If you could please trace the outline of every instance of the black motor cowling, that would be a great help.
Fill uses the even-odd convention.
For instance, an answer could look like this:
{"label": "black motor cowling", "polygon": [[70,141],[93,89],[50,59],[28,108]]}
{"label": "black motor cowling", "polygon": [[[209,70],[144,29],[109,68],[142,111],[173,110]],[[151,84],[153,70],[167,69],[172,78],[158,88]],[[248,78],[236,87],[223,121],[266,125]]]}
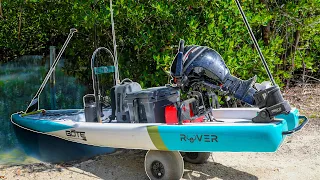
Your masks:
{"label": "black motor cowling", "polygon": [[173,76],[183,89],[187,90],[193,83],[198,82],[202,82],[204,84],[213,88],[222,88],[222,90],[227,91],[233,94],[236,98],[241,100],[252,105],[254,104],[254,100],[253,95],[256,91],[252,86],[256,80],[256,76],[248,80],[242,80],[231,75],[230,72],[219,53],[212,49],[204,46],[196,46],[186,46],[184,49],[182,59],[182,77],[176,77],[177,71],[177,61],[179,64],[179,56],[177,55],[171,66],[171,75]]}
{"label": "black motor cowling", "polygon": [[181,39],[179,46],[178,52],[171,66],[171,75],[173,78],[175,84],[185,91],[189,91],[195,84],[200,84],[204,85],[210,89],[214,89],[228,92],[236,98],[241,100],[251,105],[258,106],[261,110],[257,116],[252,119],[255,122],[271,122],[276,115],[290,112],[291,108],[288,102],[284,100],[280,91],[279,87],[275,85],[265,89],[261,89],[258,91],[252,87],[256,80],[256,76],[248,80],[243,80],[231,75],[229,70],[219,53],[212,49],[204,46],[184,46],[184,41]]}

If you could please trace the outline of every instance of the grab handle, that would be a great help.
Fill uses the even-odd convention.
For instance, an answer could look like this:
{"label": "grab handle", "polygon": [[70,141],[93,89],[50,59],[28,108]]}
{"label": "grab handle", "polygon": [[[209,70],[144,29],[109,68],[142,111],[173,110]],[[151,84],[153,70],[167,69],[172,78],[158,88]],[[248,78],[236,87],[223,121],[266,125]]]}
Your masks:
{"label": "grab handle", "polygon": [[299,116],[298,119],[303,119],[303,122],[297,127],[289,131],[285,131],[281,133],[284,135],[289,135],[296,132],[300,130],[307,124],[308,120],[309,119],[305,116]]}

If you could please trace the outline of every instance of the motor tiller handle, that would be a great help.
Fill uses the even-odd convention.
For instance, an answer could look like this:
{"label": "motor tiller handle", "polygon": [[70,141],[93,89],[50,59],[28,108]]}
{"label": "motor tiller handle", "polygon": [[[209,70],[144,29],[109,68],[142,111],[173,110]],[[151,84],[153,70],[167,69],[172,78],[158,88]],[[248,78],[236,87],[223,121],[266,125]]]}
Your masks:
{"label": "motor tiller handle", "polygon": [[176,69],[176,73],[175,74],[176,78],[180,78],[182,76],[183,64],[183,60],[184,44],[184,40],[181,39],[179,43],[179,45],[177,57]]}

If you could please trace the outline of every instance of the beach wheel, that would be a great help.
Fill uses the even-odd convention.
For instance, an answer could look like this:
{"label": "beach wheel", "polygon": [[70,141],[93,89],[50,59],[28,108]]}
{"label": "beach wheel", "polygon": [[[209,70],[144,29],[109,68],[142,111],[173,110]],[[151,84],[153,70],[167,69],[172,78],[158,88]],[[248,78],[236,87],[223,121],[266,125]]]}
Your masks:
{"label": "beach wheel", "polygon": [[187,163],[188,162],[195,164],[202,164],[207,162],[211,154],[212,153],[206,152],[185,152],[184,155],[184,159]]}
{"label": "beach wheel", "polygon": [[163,151],[149,150],[146,155],[145,158],[145,170],[148,177],[152,180],[178,180],[182,178],[184,170],[184,162],[182,157],[179,152],[175,151]]}

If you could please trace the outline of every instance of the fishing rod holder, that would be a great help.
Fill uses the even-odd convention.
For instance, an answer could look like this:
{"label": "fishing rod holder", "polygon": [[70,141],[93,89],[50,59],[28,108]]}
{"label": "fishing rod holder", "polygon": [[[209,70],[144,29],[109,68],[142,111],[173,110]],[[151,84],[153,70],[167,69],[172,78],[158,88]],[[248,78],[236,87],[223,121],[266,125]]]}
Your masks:
{"label": "fishing rod holder", "polygon": [[[101,117],[103,117],[101,101],[101,93],[99,87],[99,81],[98,76],[99,74],[110,73],[115,73],[116,78],[118,73],[116,61],[111,51],[108,49],[104,47],[99,47],[93,52],[91,60],[91,66],[93,85],[94,94],[92,95],[88,95],[84,96],[84,106],[89,108],[89,104],[93,104],[91,103],[85,103],[87,102],[85,98],[91,99],[93,95],[94,97],[95,106],[92,105],[90,106],[93,111],[96,111],[96,115],[89,119],[98,119],[93,121],[102,123]],[[107,66],[95,67],[95,65],[96,55],[102,50],[108,53],[111,57],[114,63],[114,66]],[[88,110],[86,115],[90,116],[92,115],[91,111]],[[115,84],[117,83],[115,77]]]}

